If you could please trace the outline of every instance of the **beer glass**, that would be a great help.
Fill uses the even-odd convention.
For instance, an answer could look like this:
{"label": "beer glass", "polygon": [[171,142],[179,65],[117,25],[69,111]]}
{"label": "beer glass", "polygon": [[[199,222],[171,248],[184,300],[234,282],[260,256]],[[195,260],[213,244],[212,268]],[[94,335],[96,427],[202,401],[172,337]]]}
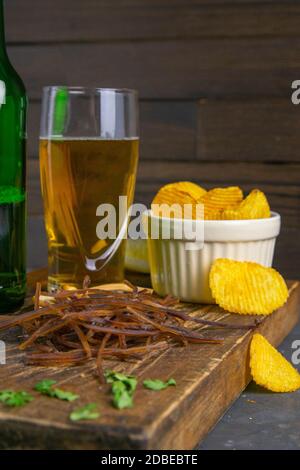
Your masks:
{"label": "beer glass", "polygon": [[86,275],[90,277],[91,285],[98,285],[102,283],[123,281],[124,277],[124,264],[126,236],[129,208],[133,201],[139,150],[138,125],[138,100],[136,91],[125,89],[114,89],[53,86],[43,89],[40,137],[40,170],[46,229],[48,241],[48,290],[53,292],[59,289],[80,288]]}

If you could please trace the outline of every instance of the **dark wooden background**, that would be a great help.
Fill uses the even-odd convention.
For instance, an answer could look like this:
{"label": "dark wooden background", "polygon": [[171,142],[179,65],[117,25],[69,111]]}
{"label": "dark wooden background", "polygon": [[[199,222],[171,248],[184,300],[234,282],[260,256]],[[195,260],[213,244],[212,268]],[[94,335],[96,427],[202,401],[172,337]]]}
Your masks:
{"label": "dark wooden background", "polygon": [[273,209],[281,213],[284,226],[277,247],[275,265],[288,277],[299,278],[300,253],[299,246],[300,211],[300,108],[291,103],[291,81],[300,78],[300,1],[249,0],[6,0],[6,30],[11,60],[25,81],[30,99],[28,130],[29,246],[29,266],[34,267],[46,264],[46,249],[39,181],[38,156],[38,136],[41,90],[42,86],[52,84],[88,85],[137,88],[140,94],[141,122],[141,158],[137,183],[136,200],[149,203],[156,190],[167,181],[192,180],[209,187],[218,185],[239,184],[246,191],[257,186],[267,193]]}

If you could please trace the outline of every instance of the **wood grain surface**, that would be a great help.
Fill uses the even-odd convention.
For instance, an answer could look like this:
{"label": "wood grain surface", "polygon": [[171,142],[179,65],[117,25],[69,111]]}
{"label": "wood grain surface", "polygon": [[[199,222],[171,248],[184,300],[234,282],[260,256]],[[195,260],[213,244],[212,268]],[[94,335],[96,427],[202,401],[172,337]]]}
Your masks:
{"label": "wood grain surface", "polygon": [[[210,36],[221,37],[290,35],[298,36],[300,5],[296,2],[257,1],[207,0],[140,0],[84,0],[84,9],[82,0],[43,0],[41,8],[36,0],[8,0],[7,5],[7,20],[11,25],[8,36],[9,43],[23,42],[25,35],[27,42],[90,41],[123,40],[162,39],[194,37],[200,38]],[[49,28],[50,21],[54,27]],[[18,9],[18,15],[14,14]]]}
{"label": "wood grain surface", "polygon": [[[109,393],[105,387],[101,389],[94,375],[93,361],[83,366],[62,369],[23,366],[24,354],[17,350],[20,332],[15,329],[1,337],[6,341],[8,357],[6,366],[0,366],[1,388],[25,389],[31,391],[35,383],[43,378],[54,378],[61,387],[78,393],[81,397],[78,404],[97,402],[101,411],[101,416],[97,421],[74,424],[68,420],[68,415],[75,404],[61,402],[45,397],[37,397],[33,402],[18,410],[8,410],[2,405],[0,411],[0,444],[1,448],[70,449],[191,449],[209,431],[224,412],[237,397],[250,381],[249,360],[249,344],[251,340],[252,332],[248,330],[218,330],[218,334],[222,334],[224,341],[221,345],[190,345],[184,348],[175,347],[157,355],[153,354],[140,361],[129,363],[106,361],[106,366],[137,375],[139,382],[146,378],[175,378],[178,384],[161,392],[155,392],[138,387],[135,397],[135,406],[131,409],[120,411],[111,408]],[[289,282],[290,297],[286,305],[268,317],[259,319],[257,330],[264,334],[274,345],[278,345],[299,320],[299,282]],[[228,314],[215,306],[201,306],[193,315],[243,324],[249,323],[249,317]],[[45,271],[41,271],[30,276],[29,285],[45,277]]]}
{"label": "wood grain surface", "polygon": [[259,37],[243,38],[197,39],[155,41],[88,43],[77,43],[18,45],[9,47],[10,58],[27,85],[28,97],[38,99],[41,95],[41,88],[46,85],[74,85],[122,88],[138,88],[141,98],[154,99],[189,99],[248,96],[254,98],[261,96],[273,97],[277,96],[289,98],[291,94],[291,84],[300,74],[300,65],[297,59],[300,54],[300,38],[294,37],[264,39]]}

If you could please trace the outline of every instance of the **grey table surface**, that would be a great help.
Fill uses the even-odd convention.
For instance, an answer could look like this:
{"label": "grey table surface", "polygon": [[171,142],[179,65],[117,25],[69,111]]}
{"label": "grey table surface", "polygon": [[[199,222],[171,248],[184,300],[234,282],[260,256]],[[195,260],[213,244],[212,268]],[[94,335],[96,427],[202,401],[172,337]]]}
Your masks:
{"label": "grey table surface", "polygon": [[[271,450],[275,449],[282,450],[300,450],[300,390],[293,393],[277,394],[266,391],[252,383],[251,383],[220,420],[214,428],[199,445],[197,448],[203,450],[216,450],[220,449],[235,450]],[[28,262],[29,270],[37,269],[47,265],[47,249],[42,217],[29,219],[28,226]],[[294,351],[292,347],[293,342],[300,339],[300,322],[284,341],[279,349],[289,361]],[[300,364],[295,366],[300,370]]]}

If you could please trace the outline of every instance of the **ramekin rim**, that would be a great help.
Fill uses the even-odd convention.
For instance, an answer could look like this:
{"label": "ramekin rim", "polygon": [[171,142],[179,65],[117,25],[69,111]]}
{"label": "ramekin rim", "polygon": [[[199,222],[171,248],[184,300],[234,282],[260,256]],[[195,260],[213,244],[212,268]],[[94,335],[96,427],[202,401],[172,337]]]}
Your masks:
{"label": "ramekin rim", "polygon": [[151,209],[147,209],[147,210],[143,212],[143,215],[162,222],[169,221],[171,220],[180,223],[180,222],[189,221],[193,220],[193,222],[204,222],[205,225],[226,225],[230,224],[241,225],[260,223],[270,223],[270,221],[281,219],[281,217],[279,213],[275,211],[271,211],[271,217],[267,218],[245,219],[220,220],[202,220],[177,218],[161,217],[154,214]]}

